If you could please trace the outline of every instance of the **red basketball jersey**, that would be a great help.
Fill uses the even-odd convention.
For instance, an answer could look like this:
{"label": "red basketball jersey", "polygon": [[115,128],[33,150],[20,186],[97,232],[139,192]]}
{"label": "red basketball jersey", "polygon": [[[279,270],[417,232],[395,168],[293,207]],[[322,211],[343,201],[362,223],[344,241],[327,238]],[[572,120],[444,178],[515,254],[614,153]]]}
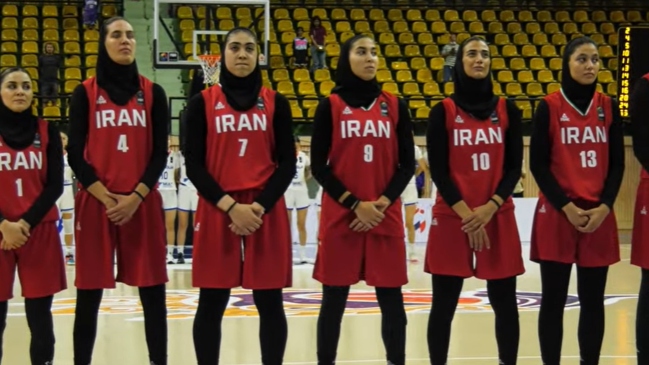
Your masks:
{"label": "red basketball jersey", "polygon": [[[368,109],[350,107],[338,95],[333,94],[329,97],[332,115],[332,140],[329,156],[329,162],[334,174],[351,193],[363,201],[373,201],[378,199],[385,191],[399,164],[398,139],[396,132],[398,120],[398,98],[390,94],[383,92]],[[341,229],[351,231],[348,227],[355,215],[327,194],[323,194],[321,210],[321,232],[331,229]],[[391,236],[403,236],[404,232],[400,201],[396,201],[385,211],[386,217],[380,225],[370,231],[370,233]]]}
{"label": "red basketball jersey", "polygon": [[273,120],[275,108],[275,92],[262,86],[256,106],[247,111],[241,112],[234,109],[228,105],[226,97],[219,84],[202,91],[206,107],[207,135],[206,166],[208,170],[224,191],[231,192],[253,189],[262,189],[278,165],[274,159],[275,151],[275,139],[273,125]]}
{"label": "red basketball jersey", "polygon": [[[648,173],[645,169],[641,169],[641,179],[649,179],[649,171]],[[644,75],[643,74],[643,78],[649,81],[649,73],[648,73]]]}
{"label": "red basketball jersey", "polygon": [[613,120],[610,98],[602,93],[596,92],[586,113],[583,114],[575,108],[559,90],[545,97],[549,112],[549,135],[551,146],[551,171],[561,187],[568,197],[572,199],[582,199],[590,201],[598,201],[600,197],[609,168],[609,129]]}
{"label": "red basketball jersey", "polygon": [[[494,194],[504,174],[505,144],[505,135],[509,124],[506,99],[500,99],[493,114],[488,119],[480,120],[458,107],[451,98],[447,98],[443,100],[446,118],[445,123],[448,135],[450,176],[460,193],[464,202],[472,209],[476,208],[487,203]],[[440,214],[456,216],[456,214],[438,193],[434,207],[433,215]],[[503,208],[513,204],[511,197],[507,197]]]}
{"label": "red basketball jersey", "polygon": [[153,140],[152,124],[153,88],[153,82],[140,75],[141,90],[125,105],[121,106],[113,103],[106,92],[98,86],[95,76],[83,82],[89,99],[89,125],[84,157],[89,164],[93,167],[100,181],[112,192],[125,193],[133,191],[140,181],[152,156]]}
{"label": "red basketball jersey", "polygon": [[[8,146],[0,136],[0,192],[0,214],[10,221],[17,221],[28,211],[42,192],[47,182],[47,149],[49,141],[48,122],[39,119],[37,132],[33,144],[23,150],[15,150]],[[53,205],[42,221],[55,221],[59,219],[58,210]]]}

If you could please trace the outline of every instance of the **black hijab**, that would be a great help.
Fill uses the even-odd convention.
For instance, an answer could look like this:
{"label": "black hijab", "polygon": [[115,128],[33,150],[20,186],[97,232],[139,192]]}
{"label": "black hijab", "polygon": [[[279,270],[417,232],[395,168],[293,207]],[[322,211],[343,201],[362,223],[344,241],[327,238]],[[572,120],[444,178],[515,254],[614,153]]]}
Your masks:
{"label": "black hijab", "polygon": [[340,96],[349,106],[357,108],[360,107],[368,107],[381,93],[381,87],[375,78],[369,81],[363,80],[354,74],[351,68],[350,59],[351,50],[355,42],[368,36],[360,34],[346,41],[342,47],[338,61],[336,73],[336,85],[331,92]]}
{"label": "black hijab", "polygon": [[96,77],[98,86],[105,90],[112,101],[119,105],[126,105],[136,94],[141,89],[138,68],[135,60],[129,65],[121,65],[113,61],[110,57],[105,46],[106,37],[108,36],[107,29],[112,23],[124,19],[120,17],[114,17],[105,22],[101,28],[100,34],[99,49],[96,70]]}
{"label": "black hijab", "polygon": [[[229,105],[234,109],[238,111],[246,111],[251,109],[257,102],[263,82],[261,71],[259,64],[258,59],[254,59],[255,65],[254,70],[248,75],[244,77],[240,77],[236,76],[229,71],[226,65],[225,57],[222,57],[220,71],[219,82]],[[241,32],[249,34],[252,38],[256,40],[256,36],[250,29],[238,27],[233,29],[228,32],[222,45],[222,52],[226,52],[227,43],[231,35]]]}
{"label": "black hijab", "polygon": [[457,54],[457,61],[453,71],[454,93],[451,98],[461,109],[478,119],[483,120],[489,118],[493,113],[499,101],[499,97],[494,94],[491,72],[491,63],[486,78],[480,79],[475,79],[468,76],[464,69],[462,60],[464,53],[464,49],[469,42],[476,41],[486,43],[484,39],[476,36],[467,39],[460,44]]}
{"label": "black hijab", "polygon": [[[11,110],[2,102],[0,102],[0,135],[8,146],[14,149],[24,149],[33,143],[38,129],[38,118],[32,114],[31,104],[25,111],[17,113]],[[0,74],[0,83],[4,82],[5,77],[15,72],[21,72],[28,74],[24,69],[15,67],[6,70]]]}
{"label": "black hijab", "polygon": [[586,113],[595,93],[597,85],[597,78],[591,85],[583,85],[574,80],[570,73],[569,61],[571,56],[573,55],[577,48],[585,44],[592,44],[596,46],[596,43],[591,39],[587,37],[580,37],[572,40],[567,44],[564,50],[562,64],[561,88],[566,98],[583,113]]}

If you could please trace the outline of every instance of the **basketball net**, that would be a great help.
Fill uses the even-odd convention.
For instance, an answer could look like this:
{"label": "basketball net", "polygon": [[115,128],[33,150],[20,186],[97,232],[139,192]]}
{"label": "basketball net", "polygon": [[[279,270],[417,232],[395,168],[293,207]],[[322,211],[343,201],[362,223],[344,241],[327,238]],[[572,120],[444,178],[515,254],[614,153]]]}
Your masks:
{"label": "basketball net", "polygon": [[209,85],[213,85],[219,82],[221,59],[221,55],[213,55],[207,54],[205,55],[200,55],[198,56],[204,75],[204,83]]}

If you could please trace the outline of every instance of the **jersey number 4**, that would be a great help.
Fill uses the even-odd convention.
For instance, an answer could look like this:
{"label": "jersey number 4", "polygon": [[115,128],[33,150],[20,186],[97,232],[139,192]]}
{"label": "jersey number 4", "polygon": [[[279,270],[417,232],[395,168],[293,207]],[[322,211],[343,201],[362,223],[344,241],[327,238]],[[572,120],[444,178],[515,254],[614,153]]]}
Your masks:
{"label": "jersey number 4", "polygon": [[125,134],[121,134],[123,135],[120,135],[118,140],[117,149],[118,150],[124,153],[126,153],[129,149],[127,141],[127,137]]}

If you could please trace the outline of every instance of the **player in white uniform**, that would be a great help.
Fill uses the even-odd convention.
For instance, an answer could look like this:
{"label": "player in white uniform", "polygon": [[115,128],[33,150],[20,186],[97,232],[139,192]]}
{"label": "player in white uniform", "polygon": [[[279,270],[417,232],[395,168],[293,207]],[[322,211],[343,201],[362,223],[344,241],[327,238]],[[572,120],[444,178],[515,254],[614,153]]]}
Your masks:
{"label": "player in white uniform", "polygon": [[[416,262],[417,260],[414,250],[415,239],[414,216],[416,212],[418,198],[418,193],[416,183],[416,174],[411,179],[409,183],[401,195],[402,204],[404,205],[405,215],[405,225],[407,230],[408,248],[408,254],[410,262]],[[427,171],[426,165],[423,160],[421,151],[419,147],[415,145],[415,159],[418,166],[417,172],[422,171]]]}
{"label": "player in white uniform", "polygon": [[166,230],[166,238],[168,250],[168,262],[171,257],[171,251],[173,247],[176,236],[175,231],[175,223],[178,206],[177,187],[177,173],[176,173],[180,166],[178,155],[178,152],[170,149],[168,153],[168,157],[166,166],[161,175],[158,182],[158,190],[161,195],[165,214]]}
{"label": "player in white uniform", "polygon": [[[184,247],[186,240],[186,234],[189,223],[189,214],[192,213],[192,222],[195,222],[195,213],[197,209],[198,201],[198,193],[192,182],[187,178],[185,159],[182,153],[179,153],[180,169],[180,183],[178,191],[178,227],[176,243],[178,250],[177,259],[176,263],[181,264],[185,264],[184,255]],[[172,261],[167,263],[174,263]]]}
{"label": "player in white uniform", "polygon": [[64,235],[64,240],[66,248],[66,260],[68,264],[73,265],[74,263],[73,230],[74,197],[73,182],[73,173],[68,163],[66,148],[68,143],[68,135],[64,132],[60,132],[64,154],[64,189],[62,194],[57,201],[57,206],[61,214],[63,223]]}
{"label": "player in white uniform", "polygon": [[310,160],[306,153],[302,152],[299,140],[296,138],[297,161],[296,166],[296,173],[292,182],[285,193],[286,204],[288,211],[290,225],[292,228],[292,212],[294,208],[297,212],[297,223],[299,235],[299,262],[303,264],[306,263],[305,250],[307,237],[306,226],[306,220],[308,209],[310,205],[310,200],[308,195],[307,180],[310,176]]}

